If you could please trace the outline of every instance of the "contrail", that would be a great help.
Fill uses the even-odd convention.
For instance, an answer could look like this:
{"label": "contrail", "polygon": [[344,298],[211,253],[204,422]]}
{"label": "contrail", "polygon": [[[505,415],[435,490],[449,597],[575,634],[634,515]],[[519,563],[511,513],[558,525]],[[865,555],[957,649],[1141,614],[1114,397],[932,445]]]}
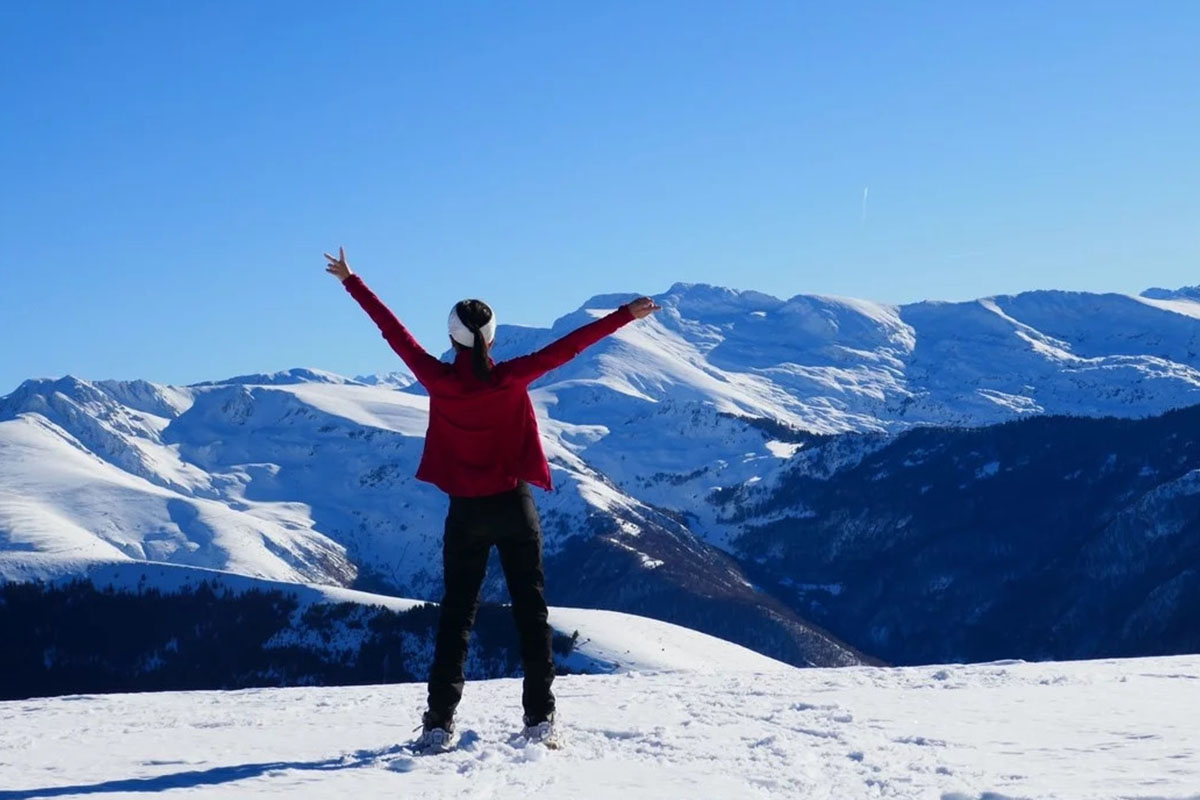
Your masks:
{"label": "contrail", "polygon": [[864,226],[867,216],[867,210],[869,187],[864,187],[863,191],[860,224]]}

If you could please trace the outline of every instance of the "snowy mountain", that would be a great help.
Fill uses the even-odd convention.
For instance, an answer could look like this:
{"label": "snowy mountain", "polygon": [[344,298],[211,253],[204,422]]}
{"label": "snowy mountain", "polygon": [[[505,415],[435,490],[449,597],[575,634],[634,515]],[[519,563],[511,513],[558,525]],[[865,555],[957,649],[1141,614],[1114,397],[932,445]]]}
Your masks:
{"label": "snowy mountain", "polygon": [[[0,574],[36,576],[40,568],[84,570],[89,563],[131,559],[203,567],[276,580],[325,582],[430,600],[440,597],[440,539],[446,499],[437,490],[411,478],[422,446],[427,398],[385,387],[307,380],[291,384],[154,387],[143,383],[91,382],[69,377],[54,381],[28,381],[0,403]],[[621,493],[580,459],[559,453],[558,490],[543,499],[543,526],[550,571],[551,602],[651,614],[720,635],[797,664],[857,664],[861,657],[751,585],[733,560],[699,539],[674,517]],[[488,598],[504,598],[499,569],[493,568]]]}
{"label": "snowy mountain", "polygon": [[[787,299],[702,285],[677,284],[659,297],[663,312],[618,332],[535,384],[534,393],[557,490],[541,497],[551,602],[645,614],[697,628],[796,664],[852,664],[862,656],[804,620],[811,607],[757,577],[758,567],[738,542],[747,525],[719,502],[740,492],[779,486],[799,459],[833,474],[897,434],[922,426],[976,426],[1050,413],[1137,418],[1200,402],[1200,303],[1182,291],[1169,297],[1040,291],[976,301],[892,306],[842,298],[799,296]],[[0,573],[33,572],[43,563],[83,570],[88,563],[151,560],[287,581],[328,583],[422,599],[438,598],[443,495],[412,478],[423,442],[428,400],[404,371],[350,379],[312,368],[184,386],[67,377],[27,381],[0,401]],[[546,330],[501,325],[496,350],[498,360],[532,350],[628,298],[627,294],[596,297]],[[484,592],[491,600],[505,597],[495,564]],[[796,509],[779,509],[780,519],[795,517]]]}
{"label": "snowy mountain", "polygon": [[74,696],[0,702],[0,798],[24,798],[182,791],[201,798],[280,796],[295,798],[487,797],[503,800],[543,795],[596,800],[678,798],[803,798],[807,800],[1017,800],[1193,799],[1200,782],[1200,731],[1193,711],[1200,705],[1200,657],[1190,657],[1033,664],[1017,662],[915,668],[759,671],[730,668],[562,676],[554,683],[567,746],[557,752],[522,743],[519,736],[520,682],[509,678],[469,684],[459,714],[462,748],[437,757],[410,757],[400,745],[411,738],[425,700],[420,684]]}
{"label": "snowy mountain", "polygon": [[[785,301],[758,293],[678,283],[657,299],[665,309],[646,323],[628,327],[545,379],[565,420],[586,389],[603,387],[624,397],[606,400],[703,401],[721,412],[772,418],[815,433],[880,430],[898,431],[920,424],[979,425],[1035,413],[1140,416],[1200,402],[1200,301],[1072,292],[1042,291],[956,303],[928,302],[896,307],[852,299],[801,295]],[[561,334],[584,319],[578,312],[557,322],[553,332]],[[583,308],[609,308],[623,297],[602,296],[589,301]],[[497,357],[508,356],[506,330],[498,335]],[[528,345],[520,339],[511,346],[515,353]]]}

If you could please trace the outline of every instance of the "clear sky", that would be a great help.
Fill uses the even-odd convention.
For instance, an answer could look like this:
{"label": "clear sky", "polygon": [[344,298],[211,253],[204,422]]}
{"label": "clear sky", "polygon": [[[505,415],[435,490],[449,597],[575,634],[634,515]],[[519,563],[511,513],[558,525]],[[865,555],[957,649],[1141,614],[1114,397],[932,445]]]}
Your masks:
{"label": "clear sky", "polygon": [[399,362],[323,264],[322,251],[344,244],[351,264],[432,350],[444,350],[446,314],[455,300],[474,295],[492,302],[501,321],[544,326],[598,292],[661,292],[676,281],[711,283],[787,296],[812,292],[896,302],[973,297],[1036,288],[1131,292],[1200,281],[1200,2],[822,3],[690,2],[216,2],[8,0],[0,3],[0,278],[0,395],[28,377],[140,378],[181,383],[305,365],[352,375],[391,369]]}

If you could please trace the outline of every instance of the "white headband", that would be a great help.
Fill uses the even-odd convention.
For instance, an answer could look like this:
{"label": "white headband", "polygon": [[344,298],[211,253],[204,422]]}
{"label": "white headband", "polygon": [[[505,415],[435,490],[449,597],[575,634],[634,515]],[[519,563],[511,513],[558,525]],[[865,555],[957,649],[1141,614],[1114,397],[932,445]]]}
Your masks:
{"label": "white headband", "polygon": [[[452,339],[465,347],[474,347],[474,334],[465,324],[459,316],[455,306],[451,310],[448,321],[449,332]],[[496,317],[493,311],[492,318],[480,328],[480,332],[483,336],[485,343],[491,343],[494,339],[496,327]]]}

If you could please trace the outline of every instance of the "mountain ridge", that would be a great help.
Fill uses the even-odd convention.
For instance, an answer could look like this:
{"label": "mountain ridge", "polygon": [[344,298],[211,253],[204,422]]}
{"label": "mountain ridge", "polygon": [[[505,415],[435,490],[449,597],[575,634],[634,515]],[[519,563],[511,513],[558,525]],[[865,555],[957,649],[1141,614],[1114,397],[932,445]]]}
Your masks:
{"label": "mountain ridge", "polygon": [[[973,427],[1049,414],[1141,418],[1200,402],[1200,302],[1110,294],[1038,291],[958,303],[883,304],[802,294],[785,301],[757,292],[678,282],[658,298],[665,311],[618,331],[530,387],[557,489],[540,499],[548,562],[567,575],[604,576],[591,585],[575,580],[556,588],[577,605],[593,600],[619,610],[681,619],[767,644],[769,654],[794,660],[856,657],[749,578],[732,553],[743,526],[711,501],[726,492],[776,486],[790,464],[814,454],[835,473],[900,432],[925,427]],[[291,581],[321,581],[431,599],[437,597],[443,496],[412,478],[423,443],[429,399],[399,371],[351,379],[311,367],[177,386],[138,380],[30,379],[0,400],[0,558],[19,559],[22,552],[73,551],[210,566]],[[630,295],[606,293],[544,329],[501,326],[495,350],[497,360],[530,351]],[[499,599],[505,591],[494,568],[485,587],[486,596]]]}

